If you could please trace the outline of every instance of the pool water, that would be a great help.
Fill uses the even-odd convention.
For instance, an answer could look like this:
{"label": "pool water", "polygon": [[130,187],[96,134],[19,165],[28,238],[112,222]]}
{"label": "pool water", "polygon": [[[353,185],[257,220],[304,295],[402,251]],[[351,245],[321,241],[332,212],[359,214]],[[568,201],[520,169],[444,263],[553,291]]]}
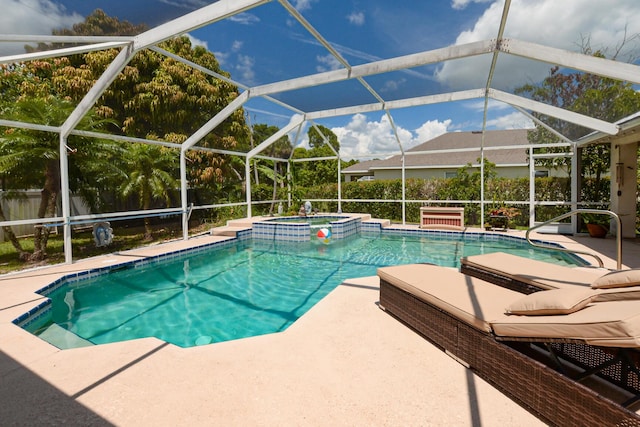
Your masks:
{"label": "pool water", "polygon": [[155,337],[182,347],[188,347],[283,331],[347,278],[374,276],[378,267],[391,265],[426,262],[457,268],[460,257],[491,252],[502,251],[561,264],[577,264],[574,259],[561,252],[537,249],[517,241],[499,241],[478,237],[468,240],[464,238],[443,239],[439,237],[374,234],[361,233],[355,237],[333,241],[327,245],[317,240],[309,242],[281,242],[250,240],[192,255],[111,272],[97,277],[66,284],[49,294],[52,301],[50,312],[40,320],[24,327],[48,341],[53,329],[70,331],[80,339],[49,341],[60,347],[99,344],[148,337]]}

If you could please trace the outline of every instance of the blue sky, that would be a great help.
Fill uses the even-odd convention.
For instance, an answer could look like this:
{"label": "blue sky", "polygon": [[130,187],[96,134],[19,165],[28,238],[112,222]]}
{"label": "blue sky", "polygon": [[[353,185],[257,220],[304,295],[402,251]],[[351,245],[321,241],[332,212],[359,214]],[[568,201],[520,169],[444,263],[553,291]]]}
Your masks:
{"label": "blue sky", "polygon": [[[503,6],[501,0],[446,0],[436,1],[414,0],[289,0],[292,4],[350,65],[354,65],[495,37]],[[238,82],[248,86],[259,85],[334,69],[341,66],[276,0],[226,20],[191,32],[192,41],[213,51],[223,67]],[[611,54],[627,33],[627,39],[640,33],[640,2],[632,0],[513,0],[505,33],[508,37],[575,51],[588,39],[594,49],[607,48]],[[203,0],[1,0],[0,32],[8,34],[49,34],[53,28],[70,27],[98,7],[118,18],[154,26],[211,3]],[[367,83],[385,100],[485,87],[491,57],[487,56],[436,64],[366,78]],[[482,100],[446,103],[390,112],[404,147],[410,147],[446,132],[479,130],[482,126]],[[383,112],[329,118],[318,122],[334,131],[340,139],[345,158],[396,151],[398,147],[390,123]],[[376,101],[356,80],[323,87],[304,89],[277,95],[281,101],[304,111],[314,111]],[[529,82],[538,82],[547,75],[550,65],[502,55],[495,73],[493,87],[508,91]],[[256,99],[245,106],[253,123],[267,123],[282,127],[288,123],[291,111],[266,100]],[[488,129],[523,128],[533,126],[529,120],[511,107],[496,102],[491,104],[487,119]],[[637,60],[640,39],[629,40],[619,59],[632,54]],[[0,54],[20,51],[20,46],[0,45]]]}

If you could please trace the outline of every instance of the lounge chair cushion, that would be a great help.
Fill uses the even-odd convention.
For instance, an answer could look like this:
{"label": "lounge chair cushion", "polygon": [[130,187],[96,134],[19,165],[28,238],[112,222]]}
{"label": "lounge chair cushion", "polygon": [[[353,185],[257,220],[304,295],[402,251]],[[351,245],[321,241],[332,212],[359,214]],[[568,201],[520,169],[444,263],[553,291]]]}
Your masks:
{"label": "lounge chair cushion", "polygon": [[475,268],[490,272],[499,276],[508,277],[521,282],[530,284],[542,289],[553,289],[579,286],[588,287],[598,278],[609,272],[609,270],[589,267],[570,267],[522,257],[506,253],[497,252],[486,254],[470,256],[462,258],[461,262]]}
{"label": "lounge chair cushion", "polygon": [[596,294],[593,290],[581,288],[575,289],[559,289],[536,292],[525,296],[511,303],[506,309],[506,314],[523,315],[559,315],[572,313],[582,309],[589,304]]}
{"label": "lounge chair cushion", "polygon": [[442,310],[462,321],[482,331],[491,332],[489,320],[503,315],[505,301],[513,301],[523,294],[459,273],[456,269],[424,264],[412,264],[378,268],[377,273],[381,279]]}
{"label": "lounge chair cushion", "polygon": [[516,316],[503,314],[501,318],[496,318],[490,322],[495,335],[506,340],[510,337],[517,339],[529,338],[533,340],[558,339],[573,339],[583,341],[594,346],[621,347],[640,347],[640,303],[636,301],[614,301],[603,303],[593,303],[581,310],[567,315],[539,316]]}
{"label": "lounge chair cushion", "polygon": [[616,288],[634,286],[640,285],[640,269],[630,269],[628,270],[622,270],[609,273],[595,280],[591,285],[592,288],[597,289]]}
{"label": "lounge chair cushion", "polygon": [[597,292],[592,301],[593,302],[621,301],[624,300],[640,300],[640,286],[628,286],[630,287],[612,288],[605,288],[593,289]]}

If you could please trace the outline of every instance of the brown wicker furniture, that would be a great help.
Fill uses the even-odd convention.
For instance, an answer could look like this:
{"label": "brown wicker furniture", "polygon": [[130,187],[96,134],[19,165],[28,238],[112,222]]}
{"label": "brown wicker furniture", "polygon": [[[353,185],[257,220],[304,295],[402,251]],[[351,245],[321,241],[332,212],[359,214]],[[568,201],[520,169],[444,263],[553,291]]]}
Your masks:
{"label": "brown wicker furniture", "polygon": [[607,269],[591,267],[568,267],[530,259],[506,253],[498,252],[465,257],[461,258],[460,271],[465,274],[485,280],[526,294],[547,289],[553,289],[574,286],[580,286],[589,287],[591,283],[599,277],[609,272]]}
{"label": "brown wicker furniture", "polygon": [[[378,270],[380,281],[380,307],[410,327],[545,422],[551,425],[565,426],[580,425],[611,425],[640,426],[640,416],[611,398],[623,395],[623,400],[640,392],[633,350],[592,346],[580,340],[554,338],[550,339],[522,337],[496,337],[491,326],[491,319],[504,317],[504,306],[513,299],[522,297],[521,293],[461,274],[453,269],[421,264],[417,265],[386,267]],[[596,391],[568,375],[580,366],[594,366],[593,370],[607,373],[593,381],[607,391],[616,391],[611,395],[603,395],[602,390]],[[603,382],[613,376],[627,391],[623,392],[609,382]],[[556,355],[565,373],[553,365]],[[542,352],[548,347],[552,353]]]}

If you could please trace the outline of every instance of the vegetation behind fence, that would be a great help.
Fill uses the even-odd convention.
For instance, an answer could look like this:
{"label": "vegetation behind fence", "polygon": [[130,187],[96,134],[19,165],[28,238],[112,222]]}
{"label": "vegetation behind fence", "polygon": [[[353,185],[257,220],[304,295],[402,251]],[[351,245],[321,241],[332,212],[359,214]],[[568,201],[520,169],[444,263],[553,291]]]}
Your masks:
{"label": "vegetation behind fence", "polygon": [[[465,208],[465,223],[472,225],[480,225],[480,198],[479,185],[473,186],[471,182],[458,181],[454,178],[446,179],[406,179],[405,199],[419,202],[407,202],[406,207],[406,222],[419,222],[419,208],[428,202],[432,206],[459,206]],[[402,200],[402,183],[400,179],[362,182],[350,182],[342,184],[342,200],[358,199],[363,201],[346,201],[342,203],[342,212],[366,212],[377,218],[385,218],[397,221],[402,221],[402,203],[371,202],[367,201],[376,199],[393,201]],[[514,225],[527,226],[529,217],[529,180],[525,178],[495,178],[485,185],[485,206],[487,210],[502,206],[515,207],[520,210],[520,215],[513,220]],[[535,179],[535,200],[545,202],[571,202],[570,178],[560,178],[548,177]],[[609,179],[602,179],[597,183],[587,178],[583,184],[582,201],[601,202],[609,199]],[[296,194],[305,195],[300,199],[337,199],[337,184],[325,184],[317,186],[297,189]],[[548,220],[569,210],[569,206],[557,205],[536,207],[536,220],[541,221]],[[337,201],[330,202],[316,202],[315,205],[320,211],[337,212]],[[472,203],[451,203],[446,201],[465,201],[466,199]],[[516,201],[521,203],[504,203]]]}

